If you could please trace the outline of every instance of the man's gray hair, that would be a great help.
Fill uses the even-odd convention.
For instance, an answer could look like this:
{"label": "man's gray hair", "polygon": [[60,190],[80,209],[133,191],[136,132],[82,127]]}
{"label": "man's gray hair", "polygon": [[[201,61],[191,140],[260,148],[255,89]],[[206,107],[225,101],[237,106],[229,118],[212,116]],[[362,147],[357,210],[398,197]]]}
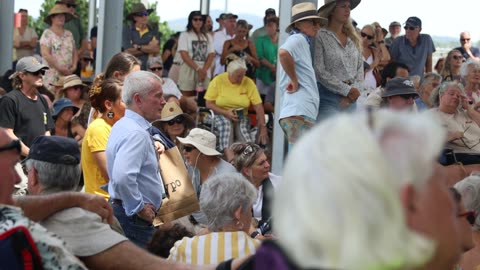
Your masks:
{"label": "man's gray hair", "polygon": [[423,94],[423,89],[421,88],[429,84],[433,81],[438,80],[441,84],[442,79],[441,75],[438,74],[433,72],[429,72],[431,73],[426,73],[421,79],[419,84],[419,88],[418,90],[419,94]]}
{"label": "man's gray hair", "polygon": [[460,74],[462,78],[465,78],[468,74],[469,70],[469,66],[470,67],[477,69],[480,69],[480,62],[471,58],[470,58],[465,62],[463,63],[460,69]]}
{"label": "man's gray hair", "polygon": [[159,57],[152,57],[148,59],[147,64],[147,68],[150,72],[150,66],[156,63],[163,67],[163,63],[161,58]]}
{"label": "man's gray hair", "polygon": [[[464,204],[466,209],[474,211],[476,213],[480,213],[480,175],[475,174],[465,178],[459,182],[454,185],[454,188],[461,194],[462,198]],[[477,215],[473,227],[476,232],[480,231],[480,216]]]}
{"label": "man's gray hair", "polygon": [[232,224],[235,220],[234,214],[237,209],[241,207],[242,212],[250,211],[257,195],[256,189],[245,177],[238,173],[220,174],[208,179],[202,187],[200,198],[200,208],[207,218],[207,224],[206,224],[210,231],[217,231],[227,224]]}
{"label": "man's gray hair", "polygon": [[[122,94],[122,99],[128,108],[133,104],[133,98],[136,93],[143,97],[147,96],[150,91],[154,90],[159,84],[161,87],[161,78],[155,74],[151,72],[145,71],[135,71],[126,76],[123,87]],[[153,83],[158,80],[158,84]]]}
{"label": "man's gray hair", "polygon": [[81,169],[80,164],[76,165],[71,165],[57,164],[30,159],[26,163],[27,170],[34,168],[37,172],[38,176],[38,180],[42,187],[44,191],[56,192],[63,191],[74,191],[77,187],[79,183],[81,174]]}

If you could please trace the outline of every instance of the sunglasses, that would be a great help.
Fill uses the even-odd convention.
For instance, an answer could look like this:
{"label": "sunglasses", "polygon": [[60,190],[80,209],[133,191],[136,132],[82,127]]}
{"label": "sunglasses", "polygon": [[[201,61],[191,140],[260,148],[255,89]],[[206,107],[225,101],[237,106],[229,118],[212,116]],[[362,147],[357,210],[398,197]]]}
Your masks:
{"label": "sunglasses", "polygon": [[184,121],[183,117],[177,117],[171,120],[167,121],[167,123],[169,126],[173,126],[175,123],[179,124],[183,123],[183,119]]}
{"label": "sunglasses", "polygon": [[470,38],[461,38],[460,40],[463,42],[468,41],[470,41]]}
{"label": "sunglasses", "polygon": [[20,140],[14,140],[8,144],[4,146],[0,147],[0,152],[7,151],[15,149],[19,154],[21,151],[21,144]]}
{"label": "sunglasses", "polygon": [[399,96],[406,100],[413,99],[414,99],[418,96],[414,94],[409,94],[405,95],[401,95]]}
{"label": "sunglasses", "polygon": [[154,67],[149,69],[152,71],[159,71],[163,70],[163,67]]}
{"label": "sunglasses", "polygon": [[368,40],[372,40],[374,37],[363,32],[361,32],[361,35],[364,39],[366,36]]}
{"label": "sunglasses", "polygon": [[145,12],[139,12],[135,15],[139,17],[148,16],[149,15],[148,11],[143,11]]}
{"label": "sunglasses", "polygon": [[200,17],[195,17],[197,18],[193,18],[192,21],[202,21],[204,20]]}
{"label": "sunglasses", "polygon": [[404,30],[407,30],[414,31],[416,27],[410,26],[406,26],[405,25]]}
{"label": "sunglasses", "polygon": [[45,75],[45,70],[43,69],[41,69],[35,72],[28,72],[27,70],[27,73],[32,75],[35,76],[43,75],[41,76]]}
{"label": "sunglasses", "polygon": [[459,55],[455,55],[451,57],[456,60],[460,60],[463,59],[463,56]]}
{"label": "sunglasses", "polygon": [[465,217],[467,220],[469,224],[473,226],[475,223],[476,217],[476,213],[473,211],[467,211],[467,212],[460,214],[458,214],[458,217]]}
{"label": "sunglasses", "polygon": [[184,149],[185,152],[190,152],[195,149],[197,148],[194,147],[189,145],[185,145],[183,149]]}
{"label": "sunglasses", "polygon": [[73,8],[71,7],[75,8],[76,6],[77,5],[67,4],[67,6],[66,4],[67,8]]}

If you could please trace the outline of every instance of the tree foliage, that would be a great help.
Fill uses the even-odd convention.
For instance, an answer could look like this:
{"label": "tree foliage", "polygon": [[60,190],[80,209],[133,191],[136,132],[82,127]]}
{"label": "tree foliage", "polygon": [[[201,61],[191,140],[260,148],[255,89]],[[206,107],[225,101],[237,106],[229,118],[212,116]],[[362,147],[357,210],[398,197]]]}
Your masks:
{"label": "tree foliage", "polygon": [[[169,28],[167,22],[161,22],[159,17],[155,12],[157,8],[158,2],[156,1],[153,3],[148,3],[147,9],[151,8],[155,11],[149,15],[149,22],[150,26],[154,28],[159,30],[162,34],[162,38],[161,43],[162,44],[175,32]],[[43,32],[48,26],[44,21],[44,19],[48,14],[51,9],[54,5],[57,0],[44,0],[41,6],[40,16],[35,20],[30,17],[29,22],[29,26],[35,29],[36,33],[40,37]],[[77,5],[76,9],[76,13],[79,17],[86,35],[88,38],[90,29],[88,29],[88,0],[76,0]],[[126,21],[126,17],[130,12],[134,4],[139,2],[139,0],[124,0],[124,5],[123,20],[124,24],[132,22]],[[97,12],[98,15],[98,9]]]}

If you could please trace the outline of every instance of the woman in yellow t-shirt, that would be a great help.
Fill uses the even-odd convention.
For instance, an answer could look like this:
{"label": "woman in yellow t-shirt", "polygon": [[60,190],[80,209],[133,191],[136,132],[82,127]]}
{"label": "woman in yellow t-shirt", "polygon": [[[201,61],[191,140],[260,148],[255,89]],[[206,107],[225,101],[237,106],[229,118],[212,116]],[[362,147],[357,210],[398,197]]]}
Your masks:
{"label": "woman in yellow t-shirt", "polygon": [[265,124],[264,111],[261,98],[254,82],[249,78],[245,76],[247,69],[244,59],[238,58],[227,64],[227,72],[218,75],[209,84],[205,97],[207,107],[215,112],[215,127],[218,132],[218,150],[224,153],[227,160],[233,159],[233,154],[227,147],[235,141],[250,142],[254,140],[250,135],[249,120],[247,116],[249,106],[253,104],[257,117],[258,130],[259,134],[258,139],[258,144],[266,144],[268,139]]}

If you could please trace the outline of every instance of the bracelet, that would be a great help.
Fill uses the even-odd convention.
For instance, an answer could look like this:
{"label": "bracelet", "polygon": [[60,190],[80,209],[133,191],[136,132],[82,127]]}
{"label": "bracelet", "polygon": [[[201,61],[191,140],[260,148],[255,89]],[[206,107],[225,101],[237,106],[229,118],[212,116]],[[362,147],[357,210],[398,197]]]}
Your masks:
{"label": "bracelet", "polygon": [[250,236],[251,236],[251,238],[255,239],[256,235],[257,237],[259,233],[258,231],[254,231]]}

